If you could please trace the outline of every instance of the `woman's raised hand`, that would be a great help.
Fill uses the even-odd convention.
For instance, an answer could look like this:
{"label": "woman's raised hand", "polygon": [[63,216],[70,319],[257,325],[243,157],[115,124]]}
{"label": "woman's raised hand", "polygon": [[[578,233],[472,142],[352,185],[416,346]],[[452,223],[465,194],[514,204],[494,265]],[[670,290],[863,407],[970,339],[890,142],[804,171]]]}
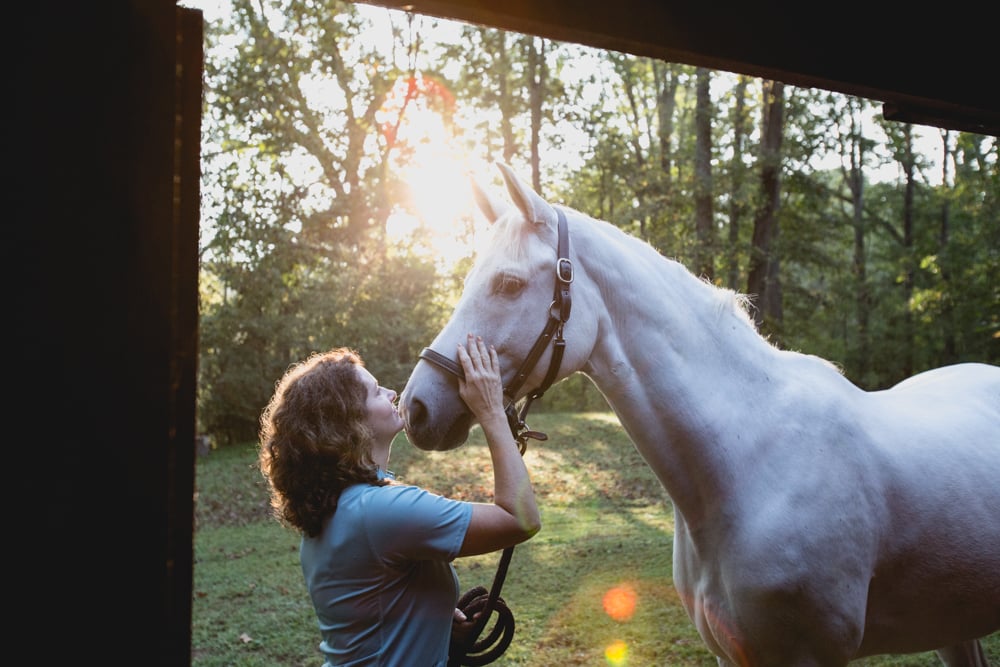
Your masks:
{"label": "woman's raised hand", "polygon": [[459,380],[460,395],[479,422],[487,441],[493,466],[494,486],[493,503],[474,503],[472,517],[459,556],[465,556],[485,553],[512,546],[530,538],[540,529],[540,516],[527,468],[516,441],[512,434],[503,409],[504,397],[498,355],[495,348],[484,343],[481,337],[470,334],[465,345],[458,345],[458,354],[465,376],[464,380]]}
{"label": "woman's raised hand", "polygon": [[466,345],[458,345],[458,356],[466,378],[459,381],[459,391],[462,398],[480,422],[489,413],[493,411],[503,412],[503,392],[498,355],[494,347],[485,343],[480,336],[475,336],[470,333]]}

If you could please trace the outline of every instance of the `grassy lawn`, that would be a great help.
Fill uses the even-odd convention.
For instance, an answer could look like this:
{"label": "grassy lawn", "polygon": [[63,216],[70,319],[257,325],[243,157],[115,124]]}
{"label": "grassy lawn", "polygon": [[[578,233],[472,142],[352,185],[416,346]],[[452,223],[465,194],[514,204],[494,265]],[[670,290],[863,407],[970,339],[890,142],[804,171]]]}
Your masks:
{"label": "grassy lawn", "polygon": [[[516,548],[501,594],[515,616],[516,630],[512,645],[493,665],[545,667],[583,665],[716,667],[715,658],[708,652],[680,604],[672,584],[671,563],[672,511],[669,499],[610,413],[532,415],[529,424],[549,435],[549,442],[530,441],[525,457],[532,474],[542,512],[543,529],[535,538]],[[255,465],[255,445],[214,451],[197,462],[192,667],[318,667],[323,663],[318,650],[319,635],[298,564],[298,535],[270,519],[264,485]],[[478,429],[465,447],[450,453],[421,453],[399,436],[389,464],[399,479],[457,498],[486,501],[490,486],[489,457]],[[500,553],[455,561],[463,591],[479,585],[490,589]],[[940,664],[932,653],[855,661],[854,666],[932,667]],[[985,642],[990,663],[1000,666],[1000,632]],[[605,606],[633,611],[613,619]]]}

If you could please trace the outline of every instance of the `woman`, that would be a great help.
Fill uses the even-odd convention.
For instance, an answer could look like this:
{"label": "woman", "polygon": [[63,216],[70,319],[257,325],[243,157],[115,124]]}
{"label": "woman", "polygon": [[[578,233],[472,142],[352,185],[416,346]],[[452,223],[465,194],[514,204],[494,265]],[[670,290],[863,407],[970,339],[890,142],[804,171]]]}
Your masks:
{"label": "woman", "polygon": [[484,430],[494,470],[494,503],[472,503],[449,499],[412,486],[392,482],[387,468],[392,441],[405,425],[395,406],[396,392],[380,386],[356,353],[343,347],[315,355],[287,370],[261,417],[259,463],[270,490],[272,508],[277,519],[301,532],[300,562],[322,635],[321,650],[326,659],[324,667],[370,665],[429,667],[446,666],[453,621],[457,632],[467,632],[473,621],[456,609],[460,587],[451,560],[507,548],[531,538],[540,528],[540,518],[529,476],[503,411],[503,396],[497,351],[470,333],[466,345],[458,345],[458,357],[466,376],[459,384],[461,396]]}

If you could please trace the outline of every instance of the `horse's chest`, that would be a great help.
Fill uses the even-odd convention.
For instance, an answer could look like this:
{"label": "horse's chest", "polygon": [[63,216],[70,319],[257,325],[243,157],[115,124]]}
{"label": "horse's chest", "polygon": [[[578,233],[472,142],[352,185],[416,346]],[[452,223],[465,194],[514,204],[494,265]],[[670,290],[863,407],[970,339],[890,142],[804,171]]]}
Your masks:
{"label": "horse's chest", "polygon": [[[711,528],[693,532],[679,515],[675,518],[674,563],[674,583],[688,613],[703,639],[717,655],[727,656],[737,664],[791,664],[791,658],[807,635],[816,635],[841,647],[856,646],[861,637],[865,600],[865,578],[861,559],[851,555],[850,544],[840,544],[840,555],[830,555],[829,544],[822,555],[824,541],[814,542],[796,537],[810,532],[806,529],[754,532],[751,518],[743,522],[750,530],[730,529],[716,533]],[[746,662],[751,653],[757,659]],[[800,622],[803,626],[790,632]]]}

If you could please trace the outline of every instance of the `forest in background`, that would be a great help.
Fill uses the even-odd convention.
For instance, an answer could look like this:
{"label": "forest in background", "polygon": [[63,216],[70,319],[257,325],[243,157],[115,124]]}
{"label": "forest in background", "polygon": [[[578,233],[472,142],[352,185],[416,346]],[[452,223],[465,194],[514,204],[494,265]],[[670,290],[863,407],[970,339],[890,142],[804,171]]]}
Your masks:
{"label": "forest in background", "polygon": [[[255,440],[258,417],[282,371],[311,352],[343,344],[357,349],[383,384],[401,390],[419,352],[444,324],[468,270],[477,221],[461,177],[496,160],[509,163],[545,197],[615,224],[714,283],[750,295],[758,328],[774,345],[826,357],[862,389],[883,389],[920,370],[961,361],[1000,363],[1000,173],[997,138],[882,121],[879,102],[359,4],[308,0],[233,0],[207,18],[203,117],[198,428],[218,445]],[[604,401],[581,375],[565,381],[536,403],[535,410],[602,410]]]}

